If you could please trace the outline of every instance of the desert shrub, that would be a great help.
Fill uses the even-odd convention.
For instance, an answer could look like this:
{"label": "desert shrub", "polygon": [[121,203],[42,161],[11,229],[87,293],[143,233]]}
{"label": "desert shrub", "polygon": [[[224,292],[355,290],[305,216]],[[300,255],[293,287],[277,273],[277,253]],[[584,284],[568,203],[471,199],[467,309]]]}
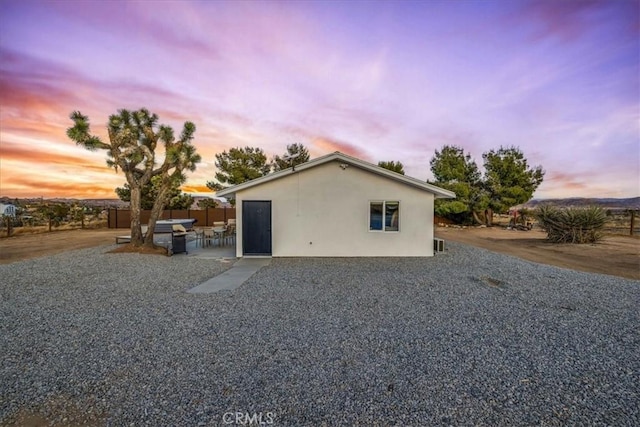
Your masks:
{"label": "desert shrub", "polygon": [[601,230],[605,224],[606,220],[606,214],[604,210],[598,207],[560,209],[552,206],[541,206],[536,213],[536,217],[542,229],[546,231],[548,239],[552,242],[557,243],[592,243],[596,242],[602,238]]}

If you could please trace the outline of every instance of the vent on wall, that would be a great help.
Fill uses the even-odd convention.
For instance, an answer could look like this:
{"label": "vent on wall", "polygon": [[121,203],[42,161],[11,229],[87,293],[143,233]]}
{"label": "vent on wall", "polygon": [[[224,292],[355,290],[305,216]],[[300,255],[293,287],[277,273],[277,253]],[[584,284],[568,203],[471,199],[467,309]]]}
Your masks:
{"label": "vent on wall", "polygon": [[445,248],[444,239],[434,238],[434,253],[439,253],[444,252]]}

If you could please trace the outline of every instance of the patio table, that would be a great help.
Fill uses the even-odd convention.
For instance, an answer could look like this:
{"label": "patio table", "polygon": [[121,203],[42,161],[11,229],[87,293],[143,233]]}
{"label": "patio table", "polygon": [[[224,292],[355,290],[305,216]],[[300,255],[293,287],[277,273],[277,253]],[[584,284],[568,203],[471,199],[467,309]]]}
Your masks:
{"label": "patio table", "polygon": [[218,238],[220,242],[220,246],[223,246],[224,236],[224,235],[226,231],[226,227],[214,227],[213,230],[214,237],[213,240],[214,246],[216,237]]}

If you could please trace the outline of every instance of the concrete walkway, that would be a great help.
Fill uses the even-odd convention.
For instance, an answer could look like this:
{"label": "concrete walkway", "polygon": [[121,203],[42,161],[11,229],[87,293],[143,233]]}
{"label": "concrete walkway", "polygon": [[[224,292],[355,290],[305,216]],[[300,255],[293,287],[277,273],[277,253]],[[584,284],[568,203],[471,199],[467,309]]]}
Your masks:
{"label": "concrete walkway", "polygon": [[214,277],[199,285],[187,291],[189,293],[211,293],[223,290],[234,290],[240,286],[261,268],[270,264],[272,258],[242,258],[235,263],[232,267],[219,275]]}

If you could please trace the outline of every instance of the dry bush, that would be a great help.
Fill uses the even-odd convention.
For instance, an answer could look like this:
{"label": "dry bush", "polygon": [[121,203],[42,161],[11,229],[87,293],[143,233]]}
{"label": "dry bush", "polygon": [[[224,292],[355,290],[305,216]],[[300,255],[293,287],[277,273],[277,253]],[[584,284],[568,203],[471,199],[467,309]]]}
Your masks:
{"label": "dry bush", "polygon": [[[23,226],[16,226],[12,227],[11,236],[14,236],[24,234],[34,234],[47,233],[50,231],[48,225],[27,225]],[[58,225],[54,225],[50,228],[52,232],[59,231],[63,231],[81,229],[82,225],[80,221],[64,223]],[[108,228],[107,220],[101,219],[94,219],[84,222],[84,229],[93,229]],[[7,230],[5,226],[4,228],[0,229],[0,237],[7,237]]]}
{"label": "dry bush", "polygon": [[542,229],[546,231],[548,239],[552,242],[557,243],[594,243],[601,239],[603,236],[601,231],[607,220],[605,212],[602,208],[598,207],[560,209],[552,206],[542,206],[537,209],[536,217]]}

